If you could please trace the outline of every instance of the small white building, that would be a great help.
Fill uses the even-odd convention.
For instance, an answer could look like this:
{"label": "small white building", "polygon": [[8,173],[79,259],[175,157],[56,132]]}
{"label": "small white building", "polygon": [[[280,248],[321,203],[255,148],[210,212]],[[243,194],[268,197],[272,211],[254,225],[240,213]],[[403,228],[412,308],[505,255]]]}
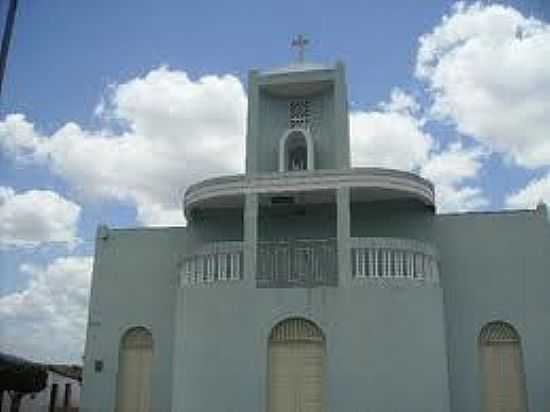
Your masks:
{"label": "small white building", "polygon": [[[71,412],[78,411],[80,403],[81,375],[80,368],[63,365],[57,366],[48,366],[48,374],[47,385],[41,392],[25,395],[22,399],[19,412]],[[9,411],[11,400],[9,395],[5,393],[2,400],[2,406],[1,411]]]}

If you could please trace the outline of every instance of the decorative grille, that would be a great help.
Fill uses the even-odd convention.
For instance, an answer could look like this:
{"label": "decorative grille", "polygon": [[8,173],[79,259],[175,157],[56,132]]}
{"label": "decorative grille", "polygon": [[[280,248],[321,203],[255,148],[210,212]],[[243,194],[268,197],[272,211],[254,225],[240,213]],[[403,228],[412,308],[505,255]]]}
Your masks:
{"label": "decorative grille", "polygon": [[301,318],[290,318],[276,325],[272,330],[270,340],[272,342],[282,342],[305,341],[323,342],[324,340],[323,333],[315,324],[308,320]]}
{"label": "decorative grille", "polygon": [[301,99],[297,100],[293,100],[289,102],[289,128],[306,128],[309,126],[311,118],[311,101],[307,99]]}
{"label": "decorative grille", "polygon": [[482,330],[480,334],[480,342],[486,345],[504,343],[519,343],[520,339],[519,335],[514,328],[510,325],[504,322],[492,322],[485,326]]}
{"label": "decorative grille", "polygon": [[324,240],[301,240],[270,242],[258,242],[258,273],[257,282],[259,287],[296,287],[335,286],[337,282],[337,264],[336,241],[332,239]]}

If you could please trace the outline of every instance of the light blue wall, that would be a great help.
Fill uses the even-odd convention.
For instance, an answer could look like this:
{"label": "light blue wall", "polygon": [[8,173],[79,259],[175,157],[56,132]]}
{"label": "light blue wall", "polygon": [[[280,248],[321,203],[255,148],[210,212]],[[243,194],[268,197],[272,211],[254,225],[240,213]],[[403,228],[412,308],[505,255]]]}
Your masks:
{"label": "light blue wall", "polygon": [[284,289],[256,289],[245,284],[237,285],[219,284],[180,289],[174,366],[175,370],[173,411],[197,412],[208,411],[266,411],[267,393],[267,347],[270,330],[278,322],[288,317],[302,316],[315,321],[322,329],[327,339],[329,411],[397,411],[442,412],[448,411],[448,394],[441,290],[437,287],[389,288],[356,285],[350,288]]}
{"label": "light blue wall", "polygon": [[431,243],[433,239],[434,214],[432,209],[425,206],[420,201],[410,200],[390,200],[386,201],[379,201],[367,203],[351,203],[351,237],[389,237],[413,239]]}
{"label": "light blue wall", "polygon": [[336,204],[322,204],[313,206],[282,206],[272,207],[268,209],[261,208],[258,222],[259,240],[278,240],[301,239],[319,239],[336,238]]}
{"label": "light blue wall", "polygon": [[[183,253],[194,248],[197,240],[190,229],[110,230],[107,240],[98,240],[92,292],[82,400],[82,409],[87,411],[114,410],[119,339],[129,326],[144,325],[151,329],[155,340],[153,410],[196,411],[265,411],[267,387],[267,339],[271,326],[286,317],[303,316],[316,322],[327,336],[329,405],[332,411],[447,411],[448,388],[453,412],[480,411],[480,387],[477,339],[481,327],[491,320],[503,320],[511,323],[521,334],[530,411],[542,411],[550,405],[548,370],[550,366],[550,225],[544,216],[536,212],[447,215],[434,216],[421,207],[411,207],[410,215],[398,206],[379,203],[379,211],[372,205],[353,205],[352,210],[352,235],[357,236],[394,236],[433,241],[441,256],[441,286],[386,286],[352,280],[335,288],[300,289],[257,289],[253,281],[200,285],[183,288],[177,284],[178,260]],[[279,221],[268,233],[298,233],[307,227],[297,228],[290,219],[287,227]],[[239,229],[234,217],[220,233],[221,238],[232,237]],[[331,221],[332,212],[312,212],[311,228],[319,221]],[[94,359],[103,359],[105,367],[99,374],[93,371]]]}
{"label": "light blue wall", "polygon": [[441,279],[444,289],[452,410],[456,412],[480,410],[481,393],[478,345],[478,338],[481,328],[490,321],[501,320],[511,323],[521,335],[527,386],[529,411],[550,411],[550,225],[545,215],[532,211],[519,211],[515,212],[469,214],[438,216],[436,236],[442,260],[441,269]]}
{"label": "light blue wall", "polygon": [[[81,411],[114,411],[119,344],[121,336],[130,328],[136,326],[148,327],[153,336],[154,344],[152,402],[154,411],[169,411],[171,407],[171,385],[175,306],[175,295],[177,284],[177,268],[178,256],[185,247],[185,228],[110,230],[106,239],[97,239],[85,357]],[[94,372],[94,360],[102,360],[105,366],[101,372]]]}
{"label": "light blue wall", "polygon": [[213,209],[206,211],[202,211],[196,214],[188,224],[188,228],[186,236],[190,245],[196,245],[216,241],[242,241],[243,237],[243,214],[242,209],[236,209],[225,208],[221,209]]}
{"label": "light blue wall", "polygon": [[[264,91],[260,93],[259,118],[259,134],[257,140],[257,155],[260,160],[258,166],[259,172],[271,172],[279,170],[279,143],[282,136],[289,129],[289,103],[294,98],[273,96]],[[336,141],[332,114],[334,110],[334,94],[332,88],[320,93],[307,97],[312,103],[312,122],[313,126],[311,132],[315,147],[315,169],[328,169],[336,167],[334,157]]]}

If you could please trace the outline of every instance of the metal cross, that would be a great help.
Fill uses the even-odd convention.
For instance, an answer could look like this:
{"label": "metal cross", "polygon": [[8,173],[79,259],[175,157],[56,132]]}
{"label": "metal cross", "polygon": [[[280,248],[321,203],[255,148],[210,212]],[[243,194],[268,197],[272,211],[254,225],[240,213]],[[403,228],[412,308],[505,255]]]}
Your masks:
{"label": "metal cross", "polygon": [[299,35],[295,37],[292,41],[291,46],[293,48],[297,48],[298,50],[298,60],[300,63],[304,62],[304,54],[305,48],[309,43],[309,41],[304,35],[300,34]]}

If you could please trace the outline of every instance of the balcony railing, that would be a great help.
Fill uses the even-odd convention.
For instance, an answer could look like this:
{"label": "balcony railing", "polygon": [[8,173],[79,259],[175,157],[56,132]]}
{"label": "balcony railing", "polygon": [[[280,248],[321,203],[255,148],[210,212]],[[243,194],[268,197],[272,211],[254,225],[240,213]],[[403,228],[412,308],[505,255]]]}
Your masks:
{"label": "balcony railing", "polygon": [[439,283],[438,255],[435,249],[428,244],[414,240],[387,238],[352,238],[352,276],[356,279],[389,280],[396,279],[411,280],[429,283]]}
{"label": "balcony railing", "polygon": [[185,256],[183,260],[180,275],[181,285],[186,286],[219,282],[232,282],[241,280],[243,277],[243,263],[242,242],[215,242],[203,246],[191,254]]}
{"label": "balcony railing", "polygon": [[322,240],[263,241],[258,242],[257,277],[257,287],[273,287],[277,288],[296,287],[336,286],[338,277],[336,239],[324,239]]}
{"label": "balcony railing", "polygon": [[[256,287],[265,288],[285,288],[300,287],[337,286],[338,278],[337,239],[322,239],[318,240],[260,241],[257,245]],[[353,280],[373,282],[377,284],[439,284],[439,261],[437,251],[429,244],[411,239],[381,238],[350,238],[351,260],[351,274]],[[244,279],[245,265],[243,254],[243,242],[215,242],[203,245],[183,257],[180,273],[181,286],[186,286],[224,282],[236,282]]]}

